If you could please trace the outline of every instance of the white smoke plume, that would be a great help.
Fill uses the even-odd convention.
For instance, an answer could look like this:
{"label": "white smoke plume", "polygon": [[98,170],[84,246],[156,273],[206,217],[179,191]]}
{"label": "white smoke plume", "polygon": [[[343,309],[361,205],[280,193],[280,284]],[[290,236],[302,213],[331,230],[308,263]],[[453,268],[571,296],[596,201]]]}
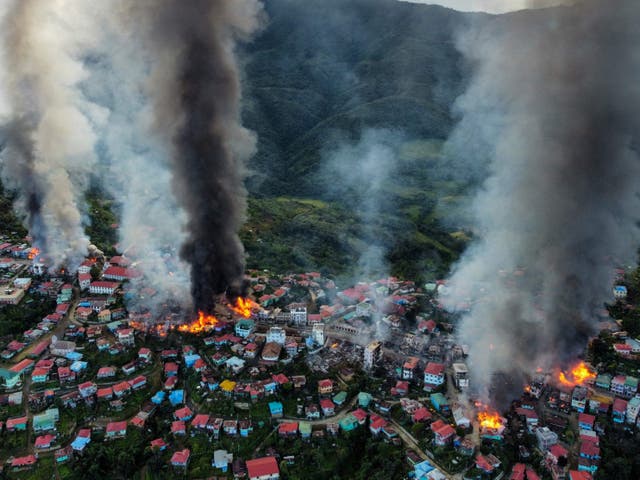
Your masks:
{"label": "white smoke plume", "polygon": [[595,315],[611,297],[612,274],[616,261],[633,259],[640,239],[637,221],[640,214],[640,159],[638,155],[640,57],[637,53],[640,42],[640,4],[633,0],[580,2],[577,6],[484,19],[459,35],[459,47],[474,69],[468,90],[458,100],[455,108],[461,119],[449,142],[456,143],[453,150],[464,153],[472,169],[475,152],[467,146],[485,145],[490,153],[489,175],[474,200],[472,209],[478,238],[451,274],[449,295],[442,300],[452,309],[461,302],[472,301],[471,311],[463,315],[460,327],[461,341],[469,345],[471,374],[477,386],[488,387],[497,372],[507,373],[519,380],[538,366],[544,368],[569,362],[581,353],[589,336],[594,333]]}
{"label": "white smoke plume", "polygon": [[83,199],[91,173],[96,163],[95,147],[96,135],[89,117],[100,117],[100,108],[85,99],[77,87],[88,75],[81,58],[82,52],[91,41],[91,17],[85,17],[77,2],[60,0],[20,0],[7,3],[2,26],[2,113],[6,115],[3,128],[4,144],[0,167],[3,180],[8,188],[17,190],[16,210],[23,216],[35,243],[55,267],[65,264],[71,269],[75,268],[87,252],[89,241],[84,232],[85,222]]}

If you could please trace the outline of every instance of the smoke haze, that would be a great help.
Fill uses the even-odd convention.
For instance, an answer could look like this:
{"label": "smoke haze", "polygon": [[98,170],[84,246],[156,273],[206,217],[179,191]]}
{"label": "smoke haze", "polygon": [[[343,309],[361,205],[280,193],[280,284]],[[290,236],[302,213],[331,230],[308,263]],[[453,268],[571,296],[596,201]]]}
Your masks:
{"label": "smoke haze", "polygon": [[[490,175],[474,200],[473,213],[479,238],[454,269],[445,303],[452,309],[461,301],[472,300],[471,311],[463,316],[460,332],[461,341],[470,346],[470,364],[475,384],[489,386],[493,373],[504,372],[519,378],[535,369],[569,361],[582,352],[588,336],[594,333],[594,315],[611,296],[614,261],[633,259],[639,242],[638,229],[640,161],[637,151],[640,58],[638,54],[640,4],[632,0],[624,0],[611,9],[608,2],[586,0],[577,7],[533,12],[523,15],[498,18],[473,26],[459,36],[459,47],[475,70],[468,91],[457,100],[456,109],[461,118],[450,141],[460,143],[454,148],[464,152],[464,138],[471,145],[484,144],[491,150]],[[472,160],[475,151],[466,150],[467,159]]]}
{"label": "smoke haze", "polygon": [[78,54],[90,40],[88,21],[73,2],[36,0],[24,0],[5,5],[2,33],[2,112],[6,117],[3,132],[5,147],[2,153],[1,173],[6,186],[17,191],[16,209],[24,218],[36,246],[40,248],[54,267],[65,264],[74,269],[87,252],[89,242],[84,232],[83,198],[96,157],[94,151],[96,136],[88,115],[99,116],[100,108],[86,100],[76,87],[88,75]]}

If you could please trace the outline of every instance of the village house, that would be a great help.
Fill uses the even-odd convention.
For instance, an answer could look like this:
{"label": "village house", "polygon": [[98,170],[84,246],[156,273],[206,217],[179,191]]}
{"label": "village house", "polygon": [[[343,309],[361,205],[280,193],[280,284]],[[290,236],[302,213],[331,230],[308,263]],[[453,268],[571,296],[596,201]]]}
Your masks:
{"label": "village house", "polygon": [[95,281],[90,283],[89,290],[91,294],[104,295],[113,295],[118,288],[120,284],[118,282],[104,281]]}
{"label": "village house", "polygon": [[424,387],[425,391],[432,391],[436,388],[444,383],[445,379],[445,368],[444,364],[435,362],[429,362],[426,366],[424,372]]}
{"label": "village house", "polygon": [[249,480],[279,480],[280,477],[278,463],[274,457],[264,457],[246,461],[246,468]]}
{"label": "village house", "polygon": [[172,455],[171,460],[171,466],[179,468],[187,468],[190,457],[190,450],[187,448],[184,449],[176,452]]}
{"label": "village house", "polygon": [[333,392],[334,384],[333,380],[329,379],[323,379],[318,381],[318,393],[321,395],[328,395],[332,393]]}
{"label": "village house", "polygon": [[119,421],[117,422],[109,422],[107,425],[105,435],[106,439],[110,439],[121,438],[126,436],[127,426],[127,421]]}

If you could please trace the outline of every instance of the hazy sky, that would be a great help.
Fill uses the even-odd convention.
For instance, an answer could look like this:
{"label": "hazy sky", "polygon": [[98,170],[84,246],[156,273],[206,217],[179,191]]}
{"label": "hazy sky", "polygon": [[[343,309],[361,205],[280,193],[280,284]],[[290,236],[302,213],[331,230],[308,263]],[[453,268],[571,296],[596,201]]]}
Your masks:
{"label": "hazy sky", "polygon": [[501,13],[529,8],[531,4],[535,3],[538,7],[556,5],[570,2],[566,0],[539,0],[535,1],[527,0],[400,0],[403,1],[409,1],[415,3],[436,4],[463,11],[484,11],[494,13]]}

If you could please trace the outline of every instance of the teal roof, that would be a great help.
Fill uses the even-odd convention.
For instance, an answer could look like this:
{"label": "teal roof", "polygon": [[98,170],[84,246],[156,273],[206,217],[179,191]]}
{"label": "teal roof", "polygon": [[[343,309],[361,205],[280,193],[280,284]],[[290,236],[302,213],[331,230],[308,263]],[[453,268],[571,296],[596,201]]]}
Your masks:
{"label": "teal roof", "polygon": [[310,423],[308,422],[299,422],[299,432],[302,434],[306,435],[310,435],[312,431],[312,427]]}
{"label": "teal roof", "polygon": [[628,376],[626,377],[625,386],[632,387],[636,388],[637,390],[638,384],[638,378],[630,376]]}
{"label": "teal roof", "polygon": [[441,393],[435,393],[430,396],[431,402],[435,402],[439,405],[449,405],[448,401],[445,396]]}
{"label": "teal roof", "polygon": [[359,425],[358,420],[351,414],[349,414],[346,416],[338,422],[341,429],[345,431],[349,431],[354,429]]}
{"label": "teal roof", "polygon": [[338,393],[333,397],[333,401],[336,403],[344,403],[347,397],[347,393],[343,391],[342,391]]}

